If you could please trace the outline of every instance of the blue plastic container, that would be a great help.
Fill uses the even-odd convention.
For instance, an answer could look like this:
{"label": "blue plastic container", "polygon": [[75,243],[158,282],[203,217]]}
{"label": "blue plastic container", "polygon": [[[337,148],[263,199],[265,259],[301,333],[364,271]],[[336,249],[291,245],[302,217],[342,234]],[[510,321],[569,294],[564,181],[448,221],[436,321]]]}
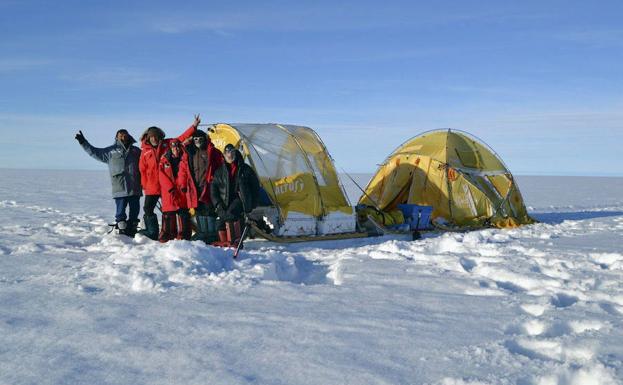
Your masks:
{"label": "blue plastic container", "polygon": [[430,221],[433,208],[432,206],[423,206],[412,204],[399,204],[398,207],[402,212],[405,218],[405,224],[409,224],[411,230],[421,230],[430,229],[431,225]]}

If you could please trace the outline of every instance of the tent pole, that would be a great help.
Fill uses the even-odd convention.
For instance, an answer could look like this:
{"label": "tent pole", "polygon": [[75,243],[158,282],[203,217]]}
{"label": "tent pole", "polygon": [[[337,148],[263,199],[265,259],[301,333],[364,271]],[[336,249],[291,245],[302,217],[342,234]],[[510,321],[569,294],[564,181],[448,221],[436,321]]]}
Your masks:
{"label": "tent pole", "polygon": [[451,130],[449,127],[447,131],[446,142],[446,150],[445,169],[447,186],[448,196],[448,202],[450,218],[453,218],[452,207],[452,190],[449,175],[448,153],[448,143]]}
{"label": "tent pole", "polygon": [[[324,143],[318,134],[318,133],[313,130],[311,130],[311,131],[321,146],[324,152],[334,167],[335,168],[336,163],[335,161],[328,151]],[[346,191],[338,175],[337,174],[337,170],[335,170],[338,183],[338,184],[345,199],[348,205],[351,206],[351,202],[346,193]]]}
{"label": "tent pole", "polygon": [[374,201],[356,181],[341,167],[340,168],[344,174],[346,174],[351,181],[355,184],[364,195],[367,198],[372,202],[374,206],[377,211],[381,211],[378,204]]}

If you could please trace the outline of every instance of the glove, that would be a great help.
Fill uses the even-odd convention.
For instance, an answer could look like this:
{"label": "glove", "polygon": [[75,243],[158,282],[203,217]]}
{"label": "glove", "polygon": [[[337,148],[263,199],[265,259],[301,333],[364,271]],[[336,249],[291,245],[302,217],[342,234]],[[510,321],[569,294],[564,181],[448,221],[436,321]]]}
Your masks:
{"label": "glove", "polygon": [[86,142],[86,140],[82,132],[80,130],[79,133],[75,135],[75,138],[79,143],[81,145]]}
{"label": "glove", "polygon": [[224,210],[218,210],[217,208],[217,215],[219,218],[224,220],[226,216],[226,211]]}
{"label": "glove", "polygon": [[227,213],[226,212],[222,205],[221,206],[220,204],[216,206],[216,212],[218,217],[224,220],[226,216]]}
{"label": "glove", "polygon": [[242,213],[242,211],[240,207],[234,206],[232,203],[228,209],[226,213],[226,216],[231,219],[240,217],[240,216]]}

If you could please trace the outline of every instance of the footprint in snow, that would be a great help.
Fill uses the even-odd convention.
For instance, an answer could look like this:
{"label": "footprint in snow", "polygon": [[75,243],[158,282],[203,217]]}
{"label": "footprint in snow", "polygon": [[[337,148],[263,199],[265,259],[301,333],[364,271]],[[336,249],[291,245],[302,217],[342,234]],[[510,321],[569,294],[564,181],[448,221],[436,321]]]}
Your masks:
{"label": "footprint in snow", "polygon": [[459,262],[464,270],[469,273],[470,272],[477,266],[477,263],[473,260],[468,258],[462,257],[461,257],[459,261]]}
{"label": "footprint in snow", "polygon": [[617,305],[609,302],[603,302],[599,304],[599,306],[602,310],[610,315],[615,316],[619,316],[623,315],[623,307]]}
{"label": "footprint in snow", "polygon": [[595,354],[595,350],[591,343],[585,343],[574,341],[563,342],[559,340],[532,338],[534,337],[521,337],[517,339],[506,341],[504,345],[511,353],[525,356],[531,359],[537,359],[545,361],[551,360],[556,361],[561,363],[566,362],[580,363],[587,362],[593,359]]}
{"label": "footprint in snow", "polygon": [[554,295],[550,298],[550,303],[557,308],[565,308],[573,305],[578,302],[578,297],[570,295],[563,293],[558,293]]}
{"label": "footprint in snow", "polygon": [[587,320],[576,320],[553,322],[548,322],[538,319],[530,319],[517,326],[508,328],[505,334],[514,335],[523,335],[533,337],[556,338],[568,335],[577,335],[588,332],[601,330],[607,328],[608,324],[597,320],[585,319]]}

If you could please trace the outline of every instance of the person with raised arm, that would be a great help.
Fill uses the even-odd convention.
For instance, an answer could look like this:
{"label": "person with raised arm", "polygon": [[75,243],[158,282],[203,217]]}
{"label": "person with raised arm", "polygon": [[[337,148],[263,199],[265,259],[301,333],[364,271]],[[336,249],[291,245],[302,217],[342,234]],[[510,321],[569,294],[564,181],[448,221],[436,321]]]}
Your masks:
{"label": "person with raised arm", "polygon": [[143,208],[145,228],[139,232],[152,240],[157,240],[159,236],[159,225],[157,216],[154,211],[161,194],[161,188],[159,178],[159,166],[162,156],[169,150],[170,144],[173,140],[182,142],[191,137],[195,132],[200,123],[200,116],[197,114],[192,125],[177,138],[165,138],[165,133],[161,128],[154,126],[147,128],[141,136],[141,155],[139,164],[142,186],[145,196]]}
{"label": "person with raised arm", "polygon": [[[76,134],[75,138],[86,152],[95,159],[108,165],[112,188],[112,195],[116,203],[115,226],[121,234],[133,237],[137,230],[141,191],[141,176],[139,172],[139,159],[142,151],[132,144],[136,142],[126,129],[121,129],[116,132],[114,145],[102,148],[94,147],[88,142],[81,131]],[[129,206],[129,214],[125,212]]]}

